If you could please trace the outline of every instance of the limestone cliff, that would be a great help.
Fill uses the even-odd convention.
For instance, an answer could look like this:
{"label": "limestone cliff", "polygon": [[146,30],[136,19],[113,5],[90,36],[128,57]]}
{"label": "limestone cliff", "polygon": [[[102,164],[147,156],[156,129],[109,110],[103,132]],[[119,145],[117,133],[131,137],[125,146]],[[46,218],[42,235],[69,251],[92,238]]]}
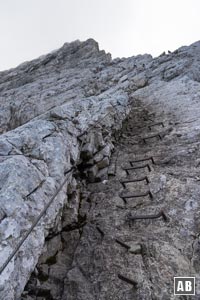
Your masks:
{"label": "limestone cliff", "polygon": [[199,42],[153,59],[150,55],[140,55],[135,57],[112,60],[110,54],[100,51],[96,42],[91,39],[84,42],[76,41],[65,45],[60,49],[30,62],[26,62],[14,69],[0,73],[0,122],[1,126],[0,147],[0,269],[0,300],[25,299],[78,300],[89,299],[145,299],[173,299],[173,276],[195,276],[199,280],[199,170],[199,156],[200,46]]}

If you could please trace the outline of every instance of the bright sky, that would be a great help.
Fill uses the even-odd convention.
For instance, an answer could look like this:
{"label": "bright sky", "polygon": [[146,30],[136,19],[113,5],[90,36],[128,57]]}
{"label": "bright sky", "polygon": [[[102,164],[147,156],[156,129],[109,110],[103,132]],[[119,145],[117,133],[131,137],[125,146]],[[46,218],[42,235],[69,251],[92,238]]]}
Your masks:
{"label": "bright sky", "polygon": [[181,46],[190,44],[200,39],[200,0],[108,0],[0,0],[0,70],[8,69],[15,66],[24,61],[33,59],[39,56],[62,46],[66,42],[70,42],[77,39],[84,41],[89,38],[93,38],[98,41],[101,49],[104,49],[112,54],[113,58],[118,57],[126,57],[139,54],[149,53],[156,56],[167,50],[174,50]]}

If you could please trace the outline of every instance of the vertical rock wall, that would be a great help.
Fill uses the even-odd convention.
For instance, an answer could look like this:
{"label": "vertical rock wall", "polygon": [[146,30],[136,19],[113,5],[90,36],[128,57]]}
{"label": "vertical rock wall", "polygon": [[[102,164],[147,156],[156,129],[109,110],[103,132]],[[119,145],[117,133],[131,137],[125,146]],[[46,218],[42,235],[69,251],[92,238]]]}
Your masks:
{"label": "vertical rock wall", "polygon": [[[51,204],[43,216],[0,275],[0,299],[5,300],[19,299],[29,277],[40,258],[41,265],[54,265],[55,256],[60,252],[61,243],[65,243],[69,260],[76,247],[76,237],[64,234],[72,229],[77,236],[81,235],[85,217],[80,204],[84,196],[84,187],[86,182],[98,182],[107,180],[107,175],[113,173],[110,157],[116,145],[113,135],[120,132],[123,121],[138,100],[142,108],[153,112],[156,117],[155,121],[169,118],[173,124],[178,123],[187,124],[172,132],[170,136],[174,142],[178,136],[182,139],[183,147],[175,156],[180,157],[185,144],[194,144],[188,152],[198,151],[199,117],[199,60],[199,42],[187,47],[183,47],[172,53],[162,55],[154,59],[149,55],[139,55],[135,57],[111,60],[111,56],[99,50],[97,43],[91,39],[82,43],[78,41],[65,45],[60,49],[33,61],[25,63],[14,69],[0,73],[0,122],[1,128],[0,149],[0,260],[3,265],[26,235],[41,213],[52,199]],[[183,227],[188,233],[192,230],[190,226],[194,220],[194,213],[192,209],[190,221],[180,223],[180,233]],[[72,283],[78,278],[83,286],[85,282],[75,267],[70,276]],[[136,148],[130,150],[140,152],[140,136],[125,146],[124,151],[133,143]],[[198,262],[198,251],[195,247],[191,261]],[[140,299],[147,299],[149,294],[141,290]],[[103,236],[102,227],[97,225],[98,235]],[[194,170],[188,164],[187,178]],[[198,225],[195,224],[192,233],[196,237]],[[62,183],[65,183],[57,196],[53,199]],[[44,268],[40,274],[45,278],[47,270]],[[92,300],[95,293],[84,294]],[[169,215],[173,216],[173,207],[169,207]],[[132,134],[138,133],[133,123]],[[185,218],[184,209],[180,209],[179,213]],[[173,176],[177,179],[177,165]],[[175,196],[174,202],[182,205]],[[83,229],[88,232],[93,229],[88,227]],[[85,290],[90,290],[91,286],[89,283]],[[193,185],[188,181],[188,189]],[[197,246],[197,238],[192,245]],[[158,295],[159,285],[154,295]],[[173,187],[170,191],[173,199]],[[193,196],[198,194],[195,189]],[[196,153],[194,159],[199,159]],[[110,203],[106,209],[111,209]],[[132,122],[137,122],[133,117]],[[73,172],[68,172],[73,167]],[[180,181],[177,186],[182,186]],[[144,119],[138,121],[143,123]],[[62,266],[62,255],[60,261]],[[171,132],[170,127],[167,132]]]}

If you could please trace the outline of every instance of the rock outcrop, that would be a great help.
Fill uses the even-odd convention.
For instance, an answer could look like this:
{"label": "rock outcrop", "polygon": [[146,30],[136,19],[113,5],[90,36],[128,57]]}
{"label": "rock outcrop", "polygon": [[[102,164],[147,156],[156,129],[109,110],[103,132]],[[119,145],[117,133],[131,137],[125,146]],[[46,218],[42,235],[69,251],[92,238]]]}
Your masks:
{"label": "rock outcrop", "polygon": [[[200,54],[200,42],[153,59],[150,55],[140,55],[135,57],[112,60],[110,54],[100,51],[96,42],[91,39],[82,43],[78,41],[65,45],[60,49],[33,61],[24,63],[17,68],[0,73],[0,122],[1,126],[0,147],[0,259],[3,269],[0,275],[0,300],[33,299],[69,300],[98,299],[173,299],[173,276],[195,276],[199,281],[199,189],[198,182],[199,148]],[[155,216],[155,219],[136,219],[145,215]],[[129,161],[144,160],[136,163],[130,166]]]}

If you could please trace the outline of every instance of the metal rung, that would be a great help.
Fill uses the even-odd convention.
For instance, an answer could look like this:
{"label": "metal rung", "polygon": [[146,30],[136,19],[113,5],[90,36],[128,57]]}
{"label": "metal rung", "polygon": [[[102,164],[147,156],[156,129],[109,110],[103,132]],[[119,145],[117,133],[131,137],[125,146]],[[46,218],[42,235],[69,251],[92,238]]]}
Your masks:
{"label": "metal rung", "polygon": [[160,134],[155,134],[157,135],[154,135],[147,137],[142,138],[143,141],[146,145],[146,140],[149,139],[155,138],[158,137],[161,141],[162,139],[162,138]]}
{"label": "metal rung", "polygon": [[150,131],[152,127],[157,126],[162,126],[164,129],[164,123],[162,122],[158,122],[153,124],[152,124],[148,126],[148,127]]}
{"label": "metal rung", "polygon": [[[144,164],[146,165],[138,166],[134,167],[134,166],[128,168],[124,168],[124,169],[126,172],[126,174],[129,170],[133,170],[145,168],[147,167],[149,171],[150,172],[151,172],[151,168],[149,164]],[[132,162],[129,163],[132,165]]]}
{"label": "metal rung", "polygon": [[134,286],[135,287],[139,284],[134,280],[128,278],[122,275],[118,274],[118,278],[123,281]]}
{"label": "metal rung", "polygon": [[[147,176],[145,176],[145,177],[137,179],[124,180],[120,181],[120,182],[125,189],[127,187],[125,185],[128,183],[136,182],[140,182],[145,180],[147,184],[149,184],[149,180]],[[125,170],[127,171],[126,168]]]}
{"label": "metal rung", "polygon": [[129,213],[127,217],[129,221],[130,220],[131,221],[143,219],[157,219],[161,217],[162,217],[165,222],[169,221],[168,217],[167,216],[162,209],[159,213],[150,215],[141,215],[133,216]]}
{"label": "metal rung", "polygon": [[148,117],[142,117],[144,121],[152,121],[153,123],[153,119],[152,119]]}
{"label": "metal rung", "polygon": [[127,203],[126,199],[135,198],[149,196],[151,200],[153,200],[153,196],[151,192],[149,191],[143,194],[128,195],[126,196],[120,195],[120,199],[121,197],[122,199],[123,200],[126,205]]}
{"label": "metal rung", "polygon": [[131,247],[123,242],[117,239],[114,241],[126,249],[129,250]]}
{"label": "metal rung", "polygon": [[130,161],[131,166],[133,166],[133,163],[141,162],[151,160],[152,163],[155,164],[155,162],[153,158],[154,157],[147,157],[149,158],[137,159],[139,160]]}

